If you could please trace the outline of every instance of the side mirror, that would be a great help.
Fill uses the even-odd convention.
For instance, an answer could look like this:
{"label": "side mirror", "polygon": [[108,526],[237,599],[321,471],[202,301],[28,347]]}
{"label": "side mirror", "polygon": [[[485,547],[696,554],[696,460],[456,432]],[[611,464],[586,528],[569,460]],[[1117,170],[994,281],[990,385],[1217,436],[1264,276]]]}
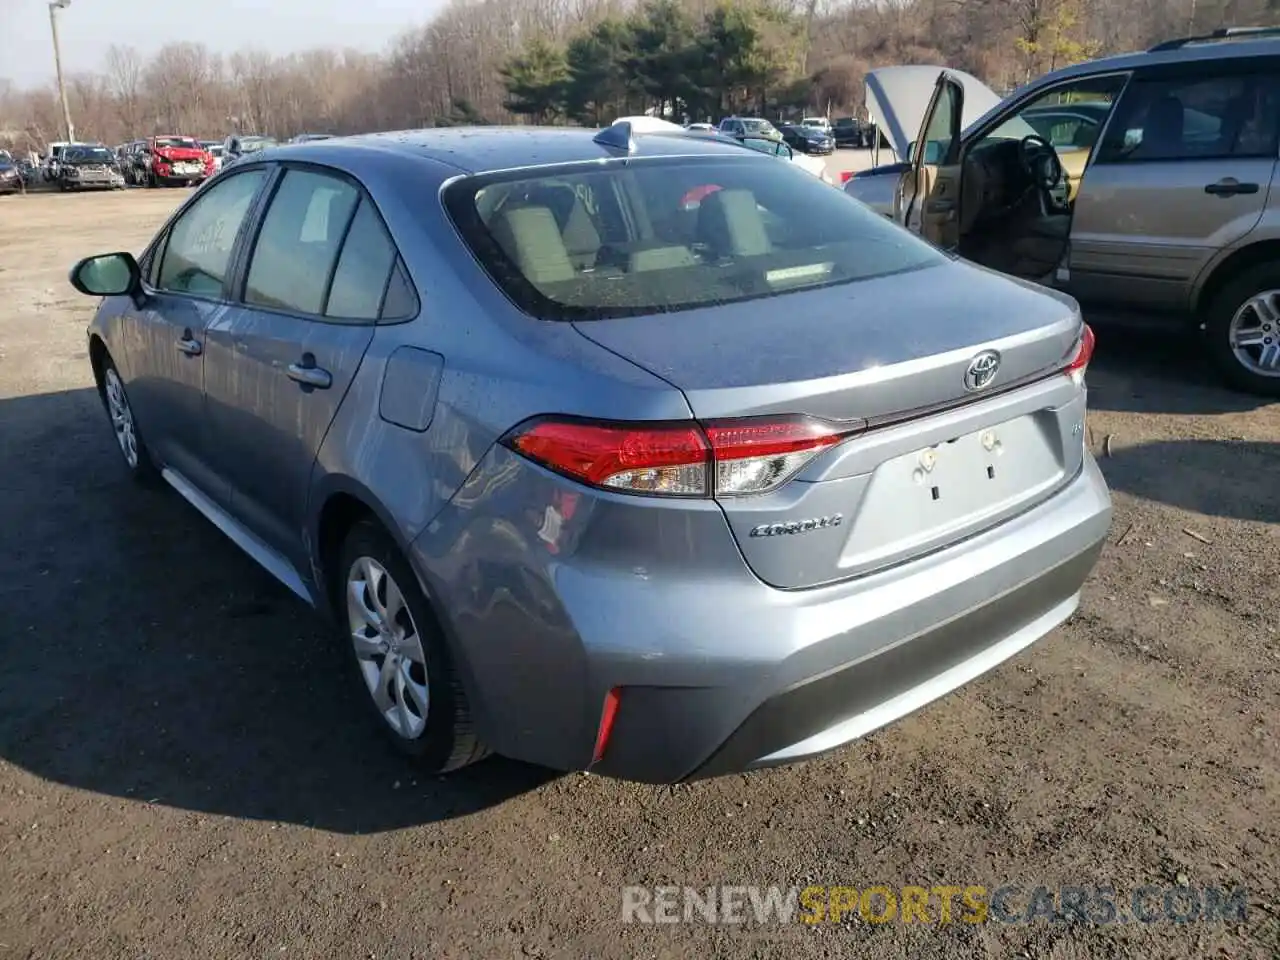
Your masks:
{"label": "side mirror", "polygon": [[132,254],[125,252],[118,252],[91,257],[81,260],[72,268],[69,278],[71,285],[82,294],[101,297],[128,295],[135,295],[141,290],[141,276],[139,266]]}

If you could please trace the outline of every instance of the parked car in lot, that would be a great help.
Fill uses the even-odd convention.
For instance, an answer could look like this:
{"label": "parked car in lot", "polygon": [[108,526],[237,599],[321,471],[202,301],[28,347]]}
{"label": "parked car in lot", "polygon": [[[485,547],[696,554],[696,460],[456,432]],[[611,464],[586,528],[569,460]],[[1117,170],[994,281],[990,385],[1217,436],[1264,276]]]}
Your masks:
{"label": "parked car in lot", "polygon": [[219,141],[213,141],[201,140],[200,144],[213,160],[214,173],[222,169],[224,156],[224,144]]}
{"label": "parked car in lot", "polygon": [[802,126],[815,128],[829,135],[832,131],[832,125],[829,119],[825,117],[804,117],[799,124]]}
{"label": "parked car in lot", "polygon": [[153,187],[172,185],[194,186],[201,183],[215,172],[215,164],[213,158],[195,138],[171,135],[148,138],[141,149],[143,167],[145,171],[145,185]]}
{"label": "parked car in lot", "polygon": [[76,289],[103,300],[88,330],[89,359],[126,467],[137,479],[163,478],[289,589],[335,618],[352,676],[376,723],[399,748],[433,770],[455,769],[492,750],[534,763],[663,783],[794,761],[842,745],[940,697],[1022,650],[1071,614],[1108,531],[1110,496],[1084,442],[1085,382],[1094,339],[1071,298],[955,260],[800,171],[720,138],[680,131],[640,135],[622,123],[602,131],[526,128],[412,131],[285,147],[232,165],[185,202],[138,258],[118,252],[84,259],[70,271]]}
{"label": "parked car in lot", "polygon": [[24,180],[17,164],[11,159],[0,159],[0,196],[19,192],[24,188]]}
{"label": "parked car in lot", "polygon": [[237,162],[244,157],[277,145],[278,141],[270,137],[254,135],[231,135],[224,140],[223,163],[224,167]]}
{"label": "parked car in lot", "polygon": [[833,138],[820,127],[789,124],[784,124],[778,128],[786,144],[793,149],[811,155],[828,155],[834,152],[835,147]]}
{"label": "parked car in lot", "polygon": [[722,134],[739,138],[750,137],[769,139],[781,142],[783,138],[781,134],[773,124],[762,118],[740,117],[735,116],[722,119],[717,127]]}
{"label": "parked car in lot", "polygon": [[92,189],[124,189],[125,179],[113,151],[104,146],[77,146],[67,147],[62,153],[58,167],[57,185],[62,191]]}
{"label": "parked car in lot", "polygon": [[[711,129],[709,135],[738,143],[755,151],[784,160],[793,164],[833,186],[834,182],[828,172],[824,161],[793,150],[786,142],[765,137],[732,135],[725,134],[716,129]],[[689,127],[689,133],[708,135],[706,131],[695,130]]]}
{"label": "parked car in lot", "polygon": [[[1097,319],[1167,329],[1194,326],[1204,333],[1208,357],[1232,386],[1264,395],[1280,397],[1280,197],[1272,190],[1280,129],[1280,30],[1229,31],[1162,44],[1147,52],[1099,60],[1054,71],[1002,100],[971,77],[934,67],[897,68],[902,106],[886,101],[886,117],[921,117],[915,132],[902,123],[885,124],[912,161],[906,171],[887,173],[894,184],[894,215],[911,230],[975,262],[1069,292]],[[872,192],[874,176],[851,179],[846,190],[859,198]],[[966,124],[975,98],[990,107]],[[905,138],[914,136],[924,148],[914,151]]]}
{"label": "parked car in lot", "polygon": [[837,147],[861,148],[870,146],[870,136],[867,123],[853,117],[837,118],[832,128],[832,135]]}

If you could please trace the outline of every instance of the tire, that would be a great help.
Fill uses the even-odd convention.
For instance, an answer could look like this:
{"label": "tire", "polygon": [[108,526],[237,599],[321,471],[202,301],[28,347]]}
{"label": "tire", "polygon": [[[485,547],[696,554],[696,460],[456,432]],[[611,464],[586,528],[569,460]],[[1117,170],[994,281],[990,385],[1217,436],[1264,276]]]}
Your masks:
{"label": "tire", "polygon": [[[476,735],[467,700],[444,639],[412,569],[388,534],[373,520],[362,520],[351,528],[340,551],[338,568],[333,575],[335,608],[349,673],[364,707],[396,750],[430,772],[447,773],[483,759],[489,752]],[[387,577],[403,599],[401,610],[387,610]],[[371,625],[375,620],[385,622],[380,613],[390,611],[394,627],[388,634]],[[364,656],[357,655],[356,633],[362,634]],[[425,718],[422,709],[422,690],[426,690]],[[380,704],[376,698],[378,689],[384,693]],[[377,654],[377,647],[392,652]],[[425,719],[421,729],[412,728]],[[386,663],[394,655],[393,667]]]}
{"label": "tire", "polygon": [[[1280,263],[1266,262],[1245,269],[1232,278],[1212,297],[1203,314],[1204,331],[1208,339],[1209,353],[1223,378],[1229,385],[1241,391],[1268,397],[1280,397],[1280,365],[1276,366],[1272,376],[1249,367],[1232,345],[1232,326],[1238,312],[1246,311],[1241,321],[1264,338],[1264,344],[1244,352],[1256,364],[1260,351],[1268,347],[1280,350]],[[1250,300],[1266,291],[1276,291],[1271,300],[1275,316],[1263,317],[1246,307]]]}
{"label": "tire", "polygon": [[[142,485],[153,486],[160,476],[140,432],[125,390],[122,378],[110,356],[106,355],[103,360],[100,393],[122,460],[132,479]],[[127,419],[127,424],[122,421],[122,417]]]}

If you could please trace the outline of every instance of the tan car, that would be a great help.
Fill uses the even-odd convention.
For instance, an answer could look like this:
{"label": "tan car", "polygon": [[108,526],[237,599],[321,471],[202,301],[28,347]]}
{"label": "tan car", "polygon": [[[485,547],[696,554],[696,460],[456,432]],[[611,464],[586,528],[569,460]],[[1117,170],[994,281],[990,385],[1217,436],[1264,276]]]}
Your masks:
{"label": "tan car", "polygon": [[972,123],[964,124],[966,85],[950,71],[933,69],[933,90],[906,167],[898,175],[893,216],[912,230],[974,262],[1071,293],[1095,321],[1196,325],[1207,337],[1208,353],[1231,385],[1264,395],[1280,397],[1280,197],[1272,189],[1280,148],[1280,29],[1226,31],[1162,44],[1150,51],[1089,62],[1050,73],[1010,95]]}

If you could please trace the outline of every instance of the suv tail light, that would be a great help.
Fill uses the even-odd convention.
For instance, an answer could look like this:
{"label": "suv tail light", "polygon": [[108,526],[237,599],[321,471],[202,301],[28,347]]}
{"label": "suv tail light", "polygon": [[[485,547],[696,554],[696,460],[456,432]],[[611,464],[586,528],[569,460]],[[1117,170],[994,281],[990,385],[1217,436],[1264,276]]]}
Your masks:
{"label": "suv tail light", "polygon": [[505,445],[537,463],[586,484],[619,492],[680,497],[719,497],[765,493],[783,485],[819,453],[866,427],[862,421],[837,424],[806,417],[772,417],[677,423],[634,423],[600,422],[548,417],[526,422],[502,440]]}
{"label": "suv tail light", "polygon": [[1069,376],[1077,386],[1082,384],[1094,351],[1096,340],[1094,333],[1088,324],[1084,324],[1082,334],[1074,356],[1064,368],[1063,372]]}

